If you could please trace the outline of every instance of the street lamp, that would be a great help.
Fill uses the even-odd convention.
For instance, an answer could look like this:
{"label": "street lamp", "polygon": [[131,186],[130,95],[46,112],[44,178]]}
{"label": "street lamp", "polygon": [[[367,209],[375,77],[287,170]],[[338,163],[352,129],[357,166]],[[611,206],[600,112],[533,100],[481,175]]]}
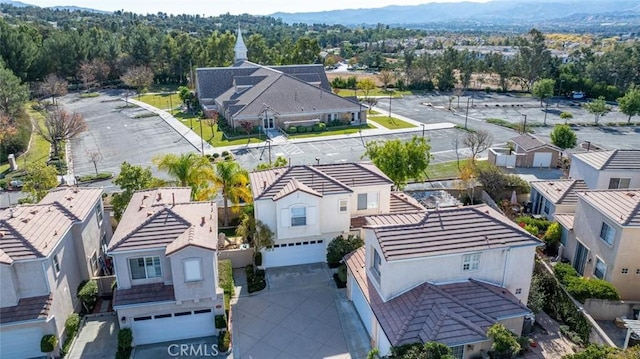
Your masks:
{"label": "street lamp", "polygon": [[422,137],[424,140],[425,134],[425,124],[423,123],[421,124],[422,128]]}
{"label": "street lamp", "polygon": [[389,96],[389,117],[391,120],[391,106],[392,98],[392,94],[390,91]]}
{"label": "street lamp", "polygon": [[546,126],[546,121],[548,109],[548,101],[546,101],[545,104],[545,109],[544,122],[544,126]]}
{"label": "street lamp", "polygon": [[523,117],[524,115],[524,120],[522,133],[523,135],[526,131],[527,114],[526,116],[526,114],[522,114]]}
{"label": "street lamp", "polygon": [[467,130],[468,113],[469,109],[469,102],[471,99],[472,98],[468,98],[467,103],[466,109],[465,122],[465,130]]}

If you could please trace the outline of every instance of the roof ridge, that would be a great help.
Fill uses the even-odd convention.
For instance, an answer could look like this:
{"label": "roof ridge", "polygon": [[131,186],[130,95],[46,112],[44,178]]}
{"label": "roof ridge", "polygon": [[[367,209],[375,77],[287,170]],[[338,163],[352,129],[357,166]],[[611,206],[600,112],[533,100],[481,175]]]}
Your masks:
{"label": "roof ridge", "polygon": [[[393,181],[391,181],[387,176],[386,178],[376,172],[371,170],[364,165],[366,164],[355,162],[353,162],[354,165],[359,167],[373,174],[379,178],[389,181],[391,183],[393,183]],[[371,164],[369,165],[376,166],[372,164]]]}
{"label": "roof ridge", "polygon": [[456,297],[446,292],[441,288],[435,284],[434,288],[437,292],[456,303],[456,304],[460,305],[481,317],[484,319],[488,320],[491,322],[495,322],[495,320],[482,312],[478,310],[474,307],[463,302]]}
{"label": "roof ridge", "polygon": [[618,149],[614,149],[609,156],[605,162],[600,166],[599,170],[601,170],[605,168],[612,160],[615,155],[618,151]]}
{"label": "roof ridge", "polygon": [[514,300],[515,297],[506,295],[502,290],[495,290],[498,288],[504,289],[508,291],[509,290],[503,287],[497,287],[485,282],[481,281],[471,278],[469,278],[469,282],[486,289],[500,296],[514,304],[521,306],[524,305],[518,300]]}
{"label": "roof ridge", "polygon": [[69,216],[71,220],[77,222],[81,221],[81,219],[71,212],[68,208],[58,201],[53,202],[48,205],[52,205],[56,207],[67,216]]}
{"label": "roof ridge", "polygon": [[157,211],[153,214],[148,217],[140,224],[132,230],[119,241],[114,245],[109,247],[108,250],[109,251],[116,249],[127,240],[132,237],[135,233],[151,222],[157,218],[163,213],[171,214],[184,224],[191,227],[191,223],[173,211],[169,208],[165,206],[163,209]]}
{"label": "roof ridge", "polygon": [[[281,72],[276,70],[270,69],[272,71],[277,73],[277,77],[268,85],[260,91],[253,96],[253,99],[249,102],[244,105],[241,109],[231,116],[236,115],[243,111],[243,110],[251,105],[263,94],[269,89],[273,86],[273,84],[279,80],[284,74]],[[262,65],[257,65],[263,67],[265,67]]]}
{"label": "roof ridge", "polygon": [[[42,252],[35,248],[35,246],[30,242],[14,227],[7,221],[5,220],[0,220],[0,224],[4,224],[5,228],[8,228],[13,235],[21,242],[34,253],[38,256],[40,257],[44,257],[44,254]],[[9,254],[5,252],[6,255],[13,259]]]}
{"label": "roof ridge", "polygon": [[[447,309],[445,313],[448,317],[466,326],[472,330],[486,338],[487,334],[481,327],[467,319],[456,313],[452,311]],[[490,319],[489,322],[493,324],[497,321],[493,319]]]}
{"label": "roof ridge", "polygon": [[352,191],[351,187],[350,187],[332,176],[324,172],[312,165],[311,166],[305,165],[301,166],[309,169],[318,174],[323,176],[329,180],[339,185],[348,190]]}
{"label": "roof ridge", "polygon": [[[261,199],[261,197],[278,183],[282,180],[282,178],[292,170],[295,166],[287,166],[285,171],[284,171],[279,175],[277,175],[276,179],[269,185],[262,189],[261,193],[254,199]],[[275,175],[276,169],[269,169],[265,171],[273,171]]]}
{"label": "roof ridge", "polygon": [[556,203],[558,203],[565,199],[566,196],[572,191],[574,191],[574,189],[578,181],[579,180],[574,179],[570,180],[573,181],[557,200]]}
{"label": "roof ridge", "polygon": [[629,215],[626,219],[623,225],[627,226],[636,215],[640,215],[640,200],[638,200],[635,207],[631,210]]}

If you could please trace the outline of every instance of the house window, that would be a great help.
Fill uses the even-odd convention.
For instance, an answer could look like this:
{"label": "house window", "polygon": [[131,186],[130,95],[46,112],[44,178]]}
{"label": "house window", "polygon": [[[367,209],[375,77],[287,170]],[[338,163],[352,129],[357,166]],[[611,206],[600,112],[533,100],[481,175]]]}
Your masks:
{"label": "house window", "polygon": [[549,201],[545,199],[544,201],[544,205],[543,212],[548,215],[549,215],[550,211],[550,201]]}
{"label": "house window", "polygon": [[615,235],[615,229],[614,229],[606,223],[603,222],[601,229],[600,236],[600,238],[610,245],[613,245],[613,243]]}
{"label": "house window", "polygon": [[58,256],[58,254],[55,254],[52,259],[54,271],[56,275],[57,276],[60,272],[60,264]]}
{"label": "house window", "polygon": [[560,240],[561,244],[565,246],[566,248],[567,243],[568,231],[563,226],[562,228],[561,234],[561,238]]}
{"label": "house window", "polygon": [[348,210],[348,202],[346,199],[342,199],[340,200],[339,201],[339,213],[346,213]]}
{"label": "house window", "polygon": [[628,268],[622,268],[621,271],[622,274],[628,274],[629,270]]}
{"label": "house window", "polygon": [[189,259],[184,261],[184,270],[185,282],[200,281],[202,280],[201,263],[201,259]]}
{"label": "house window", "polygon": [[373,209],[378,208],[379,204],[378,199],[378,193],[376,192],[373,192],[369,193],[362,193],[358,194],[358,200],[357,209],[360,210]]}
{"label": "house window", "polygon": [[157,255],[154,257],[145,257],[135,258],[129,259],[130,266],[132,279],[146,279],[162,277],[160,259]]}
{"label": "house window", "polygon": [[381,265],[381,258],[377,250],[373,249],[373,259],[371,269],[375,276],[377,281],[379,282],[381,273],[380,271]]}
{"label": "house window", "polygon": [[450,347],[452,356],[457,359],[463,359],[464,357],[464,345],[459,345],[461,346],[456,346]]}
{"label": "house window", "polygon": [[95,208],[96,216],[99,226],[102,224],[103,220],[103,213],[101,204],[102,203],[98,202]]}
{"label": "house window", "polygon": [[291,226],[305,226],[307,223],[306,212],[306,208],[304,207],[293,207],[295,208],[291,208]]}
{"label": "house window", "polygon": [[478,253],[474,254],[464,255],[463,258],[462,270],[465,271],[475,271],[479,270],[479,265],[480,255],[481,254]]}
{"label": "house window", "polygon": [[90,264],[92,272],[95,273],[98,271],[98,265],[97,254],[95,251],[92,256],[90,258]]}
{"label": "house window", "polygon": [[630,178],[611,178],[609,182],[609,189],[625,189],[629,188],[630,184]]}
{"label": "house window", "polygon": [[606,265],[600,258],[596,257],[596,263],[594,271],[594,276],[600,279],[604,279],[606,272]]}

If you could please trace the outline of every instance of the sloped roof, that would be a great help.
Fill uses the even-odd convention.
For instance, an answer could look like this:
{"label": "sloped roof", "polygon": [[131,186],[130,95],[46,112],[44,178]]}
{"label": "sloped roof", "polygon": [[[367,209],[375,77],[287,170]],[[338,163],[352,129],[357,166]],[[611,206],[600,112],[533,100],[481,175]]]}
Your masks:
{"label": "sloped roof", "polygon": [[322,197],[322,194],[305,185],[306,184],[299,182],[296,178],[292,178],[272,199],[275,201],[297,191],[301,191],[318,197]]}
{"label": "sloped roof", "polygon": [[535,136],[528,133],[526,133],[519,136],[510,139],[510,141],[516,144],[527,152],[535,150],[540,148],[547,147],[559,151],[559,148],[551,144],[549,144]]}
{"label": "sloped roof", "polygon": [[321,194],[353,192],[348,186],[318,170],[312,166],[302,165],[251,172],[249,175],[251,184],[252,193],[255,200],[265,199],[268,198],[272,199],[279,194],[282,189],[289,184],[292,179],[296,179],[300,183],[302,183],[314,191]]}
{"label": "sloped roof", "polygon": [[490,249],[523,246],[537,246],[541,244],[539,240],[494,210],[485,205],[448,208],[414,214],[396,214],[378,215],[367,217],[368,224],[364,227],[373,229],[386,260],[400,260],[455,253],[462,253]]}
{"label": "sloped roof", "polygon": [[559,180],[539,181],[534,181],[530,182],[531,186],[535,188],[542,195],[553,203],[563,205],[577,204],[578,199],[576,191],[581,191],[588,190],[586,183],[582,180],[560,179]]}
{"label": "sloped roof", "polygon": [[601,170],[640,170],[640,150],[630,150],[616,149],[618,150],[604,151],[594,151],[582,153],[577,153],[572,155],[572,158],[576,158],[596,169]]}
{"label": "sloped roof", "polygon": [[46,320],[53,300],[51,295],[44,296],[39,296],[19,299],[17,306],[5,307],[0,308],[0,324],[4,324],[16,322],[38,320]]}
{"label": "sloped roof", "polygon": [[422,342],[437,341],[449,346],[459,345],[487,340],[486,330],[499,319],[529,314],[530,310],[523,305],[506,289],[471,279],[460,283],[442,284],[424,283],[386,302],[382,300],[366,275],[364,246],[345,257],[345,261],[386,335],[393,346]]}
{"label": "sloped roof", "polygon": [[577,192],[578,196],[597,210],[614,221],[623,226],[640,226],[640,189],[623,189],[619,190],[594,190],[581,192]]}
{"label": "sloped roof", "polygon": [[426,211],[426,208],[421,204],[414,198],[402,192],[392,192],[390,199],[390,213],[404,213],[420,211]]}
{"label": "sloped roof", "polygon": [[133,286],[128,289],[115,289],[113,304],[114,307],[119,306],[156,302],[175,301],[175,294],[173,285],[165,285],[162,283],[156,283],[152,284],[140,285]]}
{"label": "sloped roof", "polygon": [[555,220],[568,230],[572,230],[573,229],[575,214],[561,213],[554,213],[554,216]]}
{"label": "sloped roof", "polygon": [[375,165],[366,163],[340,163],[336,164],[328,164],[314,165],[313,167],[350,187],[373,186],[377,185],[394,184],[380,169],[378,169]]}
{"label": "sloped roof", "polygon": [[70,230],[74,223],[85,220],[94,210],[96,203],[100,200],[102,193],[102,188],[85,188],[67,187],[53,190],[48,194],[36,205],[24,205],[0,211],[0,263],[9,264],[17,260],[34,259],[48,256],[60,239]]}
{"label": "sloped roof", "polygon": [[217,208],[214,203],[206,202],[190,202],[190,188],[160,188],[152,190],[135,192],[110,242],[108,251],[113,252],[140,249],[165,249],[166,254],[170,254],[189,245],[193,245],[208,249],[217,249]]}
{"label": "sloped roof", "polygon": [[330,92],[332,88],[326,74],[325,70],[322,64],[304,64],[302,65],[293,65],[271,66],[270,67],[275,70],[280,71],[288,75],[299,78],[303,81],[307,81],[305,80],[308,79],[313,80],[307,82],[314,82],[316,78],[320,80],[320,87]]}

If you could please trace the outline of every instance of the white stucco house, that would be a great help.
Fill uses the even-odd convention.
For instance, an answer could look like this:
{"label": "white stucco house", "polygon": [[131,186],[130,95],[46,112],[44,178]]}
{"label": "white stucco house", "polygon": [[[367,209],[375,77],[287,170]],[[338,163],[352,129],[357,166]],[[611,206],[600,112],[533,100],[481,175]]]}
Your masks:
{"label": "white stucco house", "polygon": [[505,217],[487,206],[480,205],[400,214],[375,215],[367,217],[364,229],[365,245],[345,257],[348,270],[347,292],[365,326],[374,347],[379,349],[381,355],[387,355],[392,346],[433,341],[441,342],[451,348],[456,358],[473,358],[491,349],[491,341],[485,333],[493,323],[501,323],[517,335],[521,333],[525,316],[531,311],[526,307],[534,261],[535,249],[541,242]]}
{"label": "white stucco house", "polygon": [[640,188],[640,149],[628,150],[616,149],[618,150],[600,151],[594,151],[582,153],[576,153],[571,156],[571,165],[569,176],[572,179],[580,179],[584,181],[589,189],[613,189]]}
{"label": "white stucco house", "polygon": [[215,203],[190,201],[191,190],[187,188],[160,188],[135,192],[108,246],[108,255],[112,257],[117,281],[113,304],[119,318],[120,328],[132,328],[134,345],[217,335],[213,316],[224,313],[223,291],[219,286],[217,252],[217,209]]}
{"label": "white stucco house", "polygon": [[274,246],[263,253],[263,266],[274,267],[326,261],[326,249],[329,242],[337,236],[358,228],[362,223],[363,216],[376,214],[396,212],[411,212],[425,209],[418,202],[403,194],[392,192],[392,181],[374,165],[357,163],[305,165],[250,172],[251,189],[254,199],[254,217],[267,225],[275,233]]}
{"label": "white stucco house", "polygon": [[44,356],[40,349],[40,342],[43,335],[56,335],[59,344],[54,353],[55,355],[66,337],[64,324],[69,315],[80,310],[81,303],[77,297],[77,290],[80,283],[100,273],[102,260],[101,242],[106,243],[110,236],[110,225],[104,217],[101,188],[86,188],[69,187],[51,190],[38,204],[18,206],[0,211],[0,358],[31,358]]}
{"label": "white stucco house", "polygon": [[574,213],[578,200],[577,191],[583,191],[588,189],[584,181],[576,179],[559,179],[555,180],[534,181],[530,182],[531,188],[530,199],[532,204],[531,213],[535,215],[540,215],[552,221],[554,213]]}

